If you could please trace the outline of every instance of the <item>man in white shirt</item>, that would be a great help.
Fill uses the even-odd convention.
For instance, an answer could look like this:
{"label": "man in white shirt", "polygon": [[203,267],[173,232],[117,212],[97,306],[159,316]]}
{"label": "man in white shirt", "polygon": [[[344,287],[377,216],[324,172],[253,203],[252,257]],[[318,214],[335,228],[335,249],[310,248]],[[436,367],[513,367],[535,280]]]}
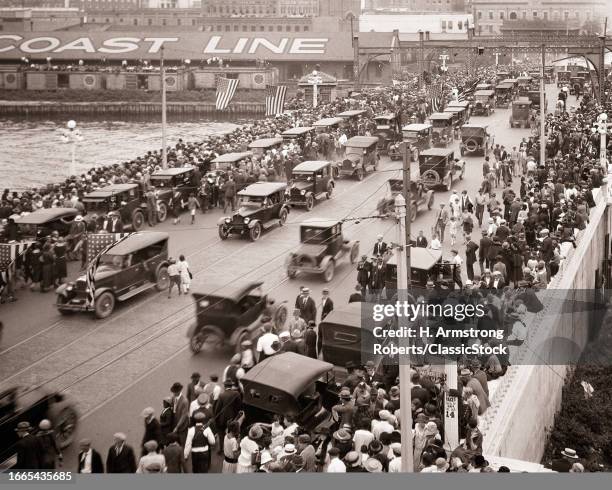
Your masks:
{"label": "man in white shirt", "polygon": [[91,439],[82,439],[79,444],[80,451],[78,457],[79,462],[78,469],[78,473],[85,474],[104,473],[104,466],[100,454],[91,447]]}
{"label": "man in white shirt", "polygon": [[354,447],[357,451],[361,451],[362,446],[368,447],[370,443],[374,440],[374,435],[364,425],[356,430],[353,436],[353,441]]}
{"label": "man in white shirt", "polygon": [[257,352],[259,357],[258,361],[260,362],[264,359],[276,353],[276,352],[272,346],[275,342],[279,342],[279,338],[276,334],[272,333],[272,324],[267,323],[262,326],[265,332],[258,340],[256,347]]}
{"label": "man in white shirt", "polygon": [[398,473],[402,472],[401,459],[401,443],[391,443],[390,447],[392,455],[392,459],[390,459],[388,470],[389,473],[393,473],[397,472]]}
{"label": "man in white shirt", "polygon": [[342,460],[339,457],[340,452],[338,448],[334,447],[329,449],[328,454],[330,458],[329,464],[327,468],[327,473],[346,473],[346,466]]}
{"label": "man in white shirt", "polygon": [[194,414],[195,426],[189,428],[185,444],[184,453],[184,458],[187,460],[191,454],[192,464],[192,469],[193,473],[208,473],[211,459],[211,452],[215,445],[215,436],[209,426],[204,427],[204,421],[206,417],[202,412]]}

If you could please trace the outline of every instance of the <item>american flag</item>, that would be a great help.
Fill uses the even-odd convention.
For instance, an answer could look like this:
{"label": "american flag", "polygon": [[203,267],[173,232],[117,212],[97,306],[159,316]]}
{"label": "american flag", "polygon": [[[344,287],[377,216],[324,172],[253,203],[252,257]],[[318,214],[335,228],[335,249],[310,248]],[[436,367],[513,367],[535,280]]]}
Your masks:
{"label": "american flag", "polygon": [[[87,300],[87,305],[93,305],[95,300],[95,275],[100,263],[101,257],[109,251],[113,247],[129,237],[132,233],[119,233],[115,234],[105,234],[108,238],[98,240],[101,242],[106,242],[107,244],[89,263],[86,273]],[[104,234],[93,234],[88,236],[88,241],[93,237],[102,237]],[[89,247],[88,249],[88,256],[89,254]]]}
{"label": "american flag", "polygon": [[276,86],[268,86],[267,88],[265,102],[266,100],[266,116],[274,116],[282,113],[284,108],[285,99],[287,91],[287,86],[281,85]]}
{"label": "american flag", "polygon": [[30,247],[36,242],[32,241],[21,241],[23,242],[5,243],[0,244],[0,270],[10,275],[12,267],[20,257],[25,254]]}
{"label": "american flag", "polygon": [[467,100],[467,98],[475,93],[477,85],[481,82],[478,79],[468,84],[464,87],[465,88],[459,89],[458,101],[463,101]]}
{"label": "american flag", "polygon": [[430,100],[431,106],[433,112],[441,112],[444,108],[444,89],[443,82],[439,82],[432,87],[430,95],[431,95]]}
{"label": "american flag", "polygon": [[217,81],[216,102],[216,110],[225,110],[229,105],[236,91],[237,87],[239,83],[239,79],[230,79],[223,77],[219,77]]}
{"label": "american flag", "polygon": [[107,247],[115,243],[125,236],[129,235],[131,233],[91,233],[87,235],[87,262],[91,262],[96,257]]}

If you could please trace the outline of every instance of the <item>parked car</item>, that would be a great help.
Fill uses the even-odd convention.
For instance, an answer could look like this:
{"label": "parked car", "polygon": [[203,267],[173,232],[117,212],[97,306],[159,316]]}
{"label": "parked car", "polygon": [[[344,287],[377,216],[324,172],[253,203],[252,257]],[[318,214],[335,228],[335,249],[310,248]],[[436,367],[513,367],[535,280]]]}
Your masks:
{"label": "parked car", "polygon": [[21,239],[41,240],[49,236],[56,230],[60,235],[64,237],[68,235],[71,225],[78,214],[80,214],[78,210],[74,208],[42,208],[21,217],[15,220],[18,230]]}
{"label": "parked car", "polygon": [[511,75],[509,72],[505,71],[501,72],[497,72],[496,77],[496,83],[498,84],[503,80],[507,79],[511,77]]}
{"label": "parked car", "polygon": [[346,239],[342,232],[342,222],[334,219],[314,218],[300,223],[300,246],[296,252],[290,253],[287,262],[287,276],[294,279],[299,272],[322,274],[325,282],[329,282],[333,279],[336,265],[341,258],[347,255],[351,264],[355,263],[358,258],[359,250],[359,241]]}
{"label": "parked car", "polygon": [[190,325],[187,332],[190,348],[193,353],[206,352],[214,352],[226,346],[239,349],[243,341],[250,340],[255,343],[261,334],[264,321],[268,316],[278,332],[283,328],[288,314],[286,302],[278,302],[264,294],[261,288],[263,281],[241,283],[233,283],[229,286],[210,290],[210,292],[196,292],[192,293],[196,310],[195,322]]}
{"label": "parked car", "polygon": [[[436,284],[445,286],[451,289],[454,289],[453,272],[455,266],[443,261],[441,251],[427,248],[411,247],[411,286],[417,288],[425,288],[427,281],[432,280]],[[397,260],[395,254],[387,262],[385,284],[388,298],[393,295],[388,292],[397,290]]]}
{"label": "parked car", "polygon": [[73,441],[78,423],[78,413],[76,409],[74,400],[67,394],[29,386],[13,386],[0,392],[0,471],[6,470],[15,465],[16,461],[15,445],[18,440],[16,429],[19,422],[28,422],[34,429],[34,434],[38,429],[38,425],[44,418],[51,422],[58,446],[66,449]]}
{"label": "parked car", "polygon": [[510,127],[512,128],[516,127],[525,128],[530,128],[530,122],[531,108],[532,104],[531,100],[524,98],[520,98],[512,102],[512,113],[510,117]]}
{"label": "parked car", "polygon": [[454,115],[451,113],[434,113],[429,116],[429,118],[433,127],[432,134],[432,145],[435,147],[447,147],[452,142],[453,138]]}
{"label": "parked car", "polygon": [[375,117],[374,121],[376,125],[375,135],[379,139],[377,147],[380,153],[385,153],[391,156],[393,152],[391,148],[399,142],[402,138],[401,124],[399,115],[395,114],[383,114]]}
{"label": "parked car", "polygon": [[115,211],[119,213],[124,227],[131,227],[133,231],[139,231],[144,225],[147,206],[140,185],[135,183],[128,183],[126,184],[113,184],[93,191],[85,195],[82,200],[86,211],[88,215],[95,214],[100,215]]}
{"label": "parked car", "polygon": [[[411,221],[415,221],[420,206],[425,205],[429,211],[432,207],[434,202],[434,191],[428,188],[421,182],[410,181],[410,194],[411,200],[410,217]],[[384,215],[395,216],[395,199],[397,195],[403,192],[403,179],[398,179],[392,178],[387,181],[388,186],[386,196],[380,199],[377,206],[377,210],[380,215]]]}
{"label": "parked car", "polygon": [[291,206],[305,206],[306,210],[310,211],[314,206],[315,201],[324,197],[330,199],[334,189],[335,184],[333,179],[331,162],[327,161],[306,161],[299,164],[293,169],[291,183],[286,190],[286,202]]}
{"label": "parked car", "polygon": [[194,167],[173,167],[175,168],[160,169],[151,174],[150,183],[156,189],[158,206],[157,217],[160,222],[165,221],[168,215],[168,212],[175,189],[179,191],[181,195],[181,199],[186,203],[191,193],[197,193],[199,182],[194,181]]}
{"label": "parked car", "polygon": [[100,257],[98,266],[94,276],[95,294],[92,305],[88,298],[90,293],[86,275],[79,277],[76,281],[63,284],[56,289],[56,306],[62,315],[74,312],[93,311],[96,317],[101,319],[109,317],[114,310],[117,302],[121,302],[154,288],[161,292],[169,287],[168,262],[168,232],[135,232],[116,244]]}
{"label": "parked car", "polygon": [[571,76],[572,76],[572,72],[570,71],[561,71],[557,72],[557,87],[560,88],[566,85],[569,85]]}
{"label": "parked car", "polygon": [[257,241],[261,236],[263,230],[277,223],[281,226],[285,225],[289,212],[289,207],[285,202],[286,183],[272,182],[257,182],[246,187],[237,194],[238,200],[238,209],[233,215],[220,218],[218,222],[218,235],[224,241],[232,235],[248,236],[251,241]]}
{"label": "parked car", "polygon": [[355,126],[367,113],[367,111],[362,109],[355,109],[353,110],[348,110],[337,114],[337,117],[341,118],[342,122],[340,123],[340,127],[348,130],[348,136],[354,136],[356,132],[352,131]]}
{"label": "parked car", "polygon": [[517,76],[519,96],[520,95],[526,95],[530,88],[533,81],[532,77],[528,76],[519,76],[518,78]]}
{"label": "parked car", "polygon": [[451,189],[453,180],[458,179],[463,179],[465,172],[465,161],[455,161],[453,150],[439,149],[434,148],[420,152],[419,159],[419,170],[423,184],[429,189],[439,186],[443,186],[448,191]]}
{"label": "parked car", "polygon": [[277,149],[282,145],[283,139],[279,137],[275,137],[269,138],[258,139],[251,142],[247,147],[252,151],[254,156],[260,158],[264,156],[268,150]]}
{"label": "parked car", "polygon": [[473,114],[478,115],[483,115],[488,116],[494,112],[496,103],[495,100],[495,92],[492,90],[483,90],[481,91],[476,91],[474,95],[474,105]]}
{"label": "parked car", "polygon": [[585,83],[585,79],[581,77],[577,76],[575,76],[570,78],[569,87],[570,85],[570,95],[574,95],[578,96],[582,95],[583,90]]}
{"label": "parked car", "polygon": [[338,168],[338,176],[348,176],[355,177],[361,181],[369,170],[377,171],[379,160],[379,155],[377,150],[378,138],[365,136],[354,136],[348,140],[345,146],[345,156],[343,160],[337,164]]}
{"label": "parked car", "polygon": [[487,156],[494,143],[492,138],[488,130],[488,125],[484,124],[472,124],[464,124],[461,129],[461,139],[460,148],[461,156],[463,156],[467,153],[482,153],[482,156]]}

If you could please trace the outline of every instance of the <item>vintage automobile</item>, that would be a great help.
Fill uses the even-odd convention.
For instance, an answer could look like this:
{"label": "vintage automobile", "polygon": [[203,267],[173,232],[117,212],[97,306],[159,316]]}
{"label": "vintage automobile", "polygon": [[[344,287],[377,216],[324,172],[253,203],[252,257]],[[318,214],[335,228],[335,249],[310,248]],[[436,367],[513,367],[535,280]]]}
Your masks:
{"label": "vintage automobile", "polygon": [[180,192],[182,201],[187,202],[190,193],[197,193],[199,183],[194,181],[194,167],[173,167],[175,168],[160,169],[151,174],[150,184],[155,187],[157,195],[157,218],[161,222],[166,220],[173,195],[175,189]]}
{"label": "vintage automobile", "polygon": [[291,142],[296,141],[302,148],[304,145],[304,143],[307,137],[314,138],[315,128],[312,126],[307,126],[303,127],[294,127],[287,130],[282,133],[281,134],[282,139],[287,142]]}
{"label": "vintage automobile", "polygon": [[348,132],[348,137],[353,136],[356,134],[353,130],[355,126],[367,113],[367,111],[362,109],[354,109],[345,111],[335,115],[343,120],[342,121],[339,126],[349,131]]}
{"label": "vintage automobile", "polygon": [[443,186],[447,191],[451,189],[453,180],[457,178],[463,179],[465,172],[465,162],[460,161],[456,162],[454,156],[454,150],[439,149],[433,148],[431,149],[422,151],[419,156],[419,170],[423,184],[429,189],[439,186]]}
{"label": "vintage automobile", "polygon": [[577,77],[581,77],[587,82],[591,80],[591,72],[587,71],[578,71],[576,74]]}
{"label": "vintage automobile", "polygon": [[578,96],[582,95],[583,90],[585,82],[584,78],[576,76],[570,78],[569,86],[570,88],[570,95],[574,95]]}
{"label": "vintage automobile", "polygon": [[524,98],[520,98],[512,102],[512,113],[510,117],[510,127],[512,128],[516,127],[525,128],[530,128],[530,122],[531,108],[532,104],[531,100]]}
{"label": "vintage automobile", "polygon": [[475,90],[476,91],[491,90],[495,91],[495,84],[494,84],[486,82],[485,83],[481,83],[476,85]]}
{"label": "vintage automobile", "polygon": [[510,72],[502,71],[496,73],[496,81],[498,84],[503,80],[510,78],[511,76]]}
{"label": "vintage automobile", "polygon": [[248,236],[251,241],[257,241],[261,236],[263,230],[275,224],[284,225],[288,217],[289,207],[285,202],[286,183],[272,182],[257,182],[246,187],[237,193],[239,209],[231,216],[223,217],[218,220],[218,235],[224,241],[232,235]]}
{"label": "vintage automobile", "polygon": [[560,71],[558,72],[557,73],[557,87],[559,88],[570,84],[570,79],[572,76],[572,72],[570,71]]}
{"label": "vintage automobile", "polygon": [[[418,124],[416,123],[407,125],[402,128],[403,141],[409,145],[417,155],[414,159],[418,158],[418,152],[422,151],[422,150],[431,148],[432,142],[433,127],[429,124]],[[402,157],[400,152],[399,158]]]}
{"label": "vintage automobile", "polygon": [[[426,188],[422,182],[418,182],[410,181],[410,194],[411,200],[410,217],[411,221],[415,221],[420,206],[425,205],[429,211],[432,207],[434,202],[434,190]],[[377,205],[377,210],[380,215],[395,216],[395,199],[397,195],[403,192],[403,179],[390,178],[388,181],[388,186],[386,195],[380,199]]]}
{"label": "vintage automobile", "polygon": [[441,113],[432,113],[429,117],[433,128],[432,131],[432,145],[435,147],[445,147],[452,142],[453,138],[454,114],[445,112]]}
{"label": "vintage automobile", "polygon": [[268,150],[277,149],[283,144],[283,139],[279,137],[275,137],[271,138],[264,138],[255,140],[251,142],[247,147],[253,152],[253,156],[260,158],[264,156]]}
{"label": "vintage automobile", "polygon": [[489,133],[487,124],[464,124],[461,129],[461,137],[460,150],[462,157],[467,153],[482,153],[482,156],[487,156],[494,144],[493,139]]}
{"label": "vintage automobile", "polygon": [[338,128],[340,124],[344,122],[344,119],[339,117],[332,117],[328,118],[324,118],[317,121],[312,124],[315,129],[316,133],[328,133]]}
{"label": "vintage automobile", "polygon": [[545,76],[545,83],[554,83],[555,79],[555,71],[553,66],[546,66],[545,69],[544,78]]}
{"label": "vintage automobile", "polygon": [[379,141],[377,137],[365,136],[354,136],[347,141],[345,147],[345,155],[343,160],[337,163],[338,172],[337,176],[350,176],[362,181],[369,169],[374,171],[378,169],[379,157],[377,146]]}
{"label": "vintage automobile", "polygon": [[335,184],[333,179],[331,162],[327,161],[306,161],[299,164],[293,169],[291,182],[285,192],[286,203],[292,206],[305,206],[306,210],[310,211],[314,206],[315,201],[324,197],[331,199]]}
{"label": "vintage automobile", "polygon": [[57,443],[60,448],[67,448],[73,441],[78,423],[78,413],[76,409],[74,400],[67,394],[29,386],[13,386],[0,392],[0,472],[10,469],[17,461],[16,457],[15,446],[18,440],[16,429],[19,422],[28,422],[36,431],[40,422],[45,418],[51,422]]}
{"label": "vintage automobile", "polygon": [[[540,110],[541,106],[541,102],[540,91],[538,90],[532,90],[527,92],[526,96],[532,103],[532,108],[538,110]],[[548,102],[545,97],[545,108],[547,108],[548,104]]]}
{"label": "vintage automobile", "polygon": [[238,167],[240,163],[254,155],[250,150],[245,152],[235,152],[225,153],[220,155],[211,161],[211,171],[221,171],[226,172],[233,169]]}
{"label": "vintage automobile", "polygon": [[472,105],[470,101],[465,100],[461,101],[457,100],[452,100],[447,104],[447,108],[458,107],[463,107],[466,111],[468,121],[471,116],[472,110]]}
{"label": "vintage automobile", "polygon": [[467,109],[461,107],[457,107],[451,106],[453,107],[446,107],[444,110],[445,113],[451,113],[455,115],[454,122],[455,127],[459,127],[468,122],[469,118]]}
{"label": "vintage automobile", "polygon": [[190,325],[187,332],[191,351],[196,354],[203,350],[205,352],[213,352],[227,346],[238,349],[243,341],[247,340],[256,341],[263,332],[261,327],[268,317],[278,332],[283,328],[288,314],[286,302],[278,302],[264,294],[261,288],[263,281],[233,283],[219,288],[211,288],[209,292],[196,292],[192,293],[196,310],[195,322]]}
{"label": "vintage automobile", "polygon": [[483,90],[481,91],[475,91],[474,97],[473,114],[477,115],[481,115],[490,116],[492,112],[494,112],[496,103],[495,100],[495,92],[491,90]]}
{"label": "vintage automobile", "polygon": [[375,117],[374,121],[376,125],[375,136],[379,138],[378,147],[379,152],[388,154],[391,158],[392,151],[392,147],[396,145],[401,139],[401,125],[399,116],[395,114],[383,114]]}
{"label": "vintage automobile", "polygon": [[528,92],[533,81],[532,77],[528,76],[519,76],[518,78],[517,76],[519,96],[520,95],[524,95]]}
{"label": "vintage automobile", "polygon": [[506,83],[500,83],[496,88],[496,107],[501,108],[509,108],[510,104],[514,98],[514,92],[512,84]]}
{"label": "vintage automobile", "polygon": [[347,255],[351,264],[355,263],[358,258],[359,250],[359,241],[346,239],[342,232],[342,222],[334,219],[314,218],[300,223],[300,246],[297,251],[289,254],[286,264],[288,277],[292,279],[300,272],[322,274],[325,282],[329,282],[333,279],[336,266],[341,258]]}
{"label": "vintage automobile", "polygon": [[79,277],[76,281],[60,285],[56,290],[56,306],[62,315],[80,311],[93,311],[96,317],[102,319],[111,315],[115,308],[117,302],[122,302],[152,288],[162,291],[168,288],[170,282],[168,272],[168,232],[135,232],[117,243],[99,258],[99,264],[94,276],[95,296],[91,305],[88,297],[90,293],[86,275]]}
{"label": "vintage automobile", "polygon": [[133,231],[139,231],[144,225],[147,206],[140,185],[135,183],[129,183],[125,184],[113,184],[93,191],[85,195],[82,200],[86,211],[88,215],[95,214],[99,215],[108,213],[112,211],[119,212],[124,227],[131,227]]}
{"label": "vintage automobile", "polygon": [[71,225],[76,216],[80,214],[78,210],[74,208],[42,208],[21,217],[15,220],[20,238],[25,239],[40,240],[50,235],[56,230],[60,236],[68,236]]}
{"label": "vintage automobile", "polygon": [[256,422],[270,423],[275,416],[290,416],[301,427],[309,431],[314,431],[322,425],[332,426],[331,408],[339,402],[339,386],[335,378],[333,364],[301,355],[293,352],[284,352],[265,359],[254,366],[240,379],[243,390],[242,402],[244,407],[246,427]]}
{"label": "vintage automobile", "polygon": [[[454,266],[449,263],[442,260],[442,251],[427,248],[411,247],[411,286],[417,288],[424,288],[429,280],[452,289],[454,288],[453,275]],[[385,286],[387,290],[387,298],[391,296],[390,291],[397,291],[397,260],[394,254],[387,262],[386,271]]]}

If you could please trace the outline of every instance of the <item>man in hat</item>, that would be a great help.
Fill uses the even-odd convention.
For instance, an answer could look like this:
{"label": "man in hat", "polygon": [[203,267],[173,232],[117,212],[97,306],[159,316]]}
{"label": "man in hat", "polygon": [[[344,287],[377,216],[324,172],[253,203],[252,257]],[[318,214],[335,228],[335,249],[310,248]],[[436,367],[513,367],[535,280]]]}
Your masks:
{"label": "man in hat", "polygon": [[376,263],[373,268],[371,272],[371,276],[370,289],[375,295],[377,300],[379,300],[385,287],[386,277],[386,265],[383,260],[383,257],[379,255],[376,259]]}
{"label": "man in hat", "polygon": [[207,418],[205,414],[198,412],[194,416],[195,425],[188,430],[184,452],[184,459],[187,460],[191,455],[192,469],[192,473],[208,473],[211,461],[211,454],[216,442],[215,436],[207,423]]}
{"label": "man in hat", "polygon": [[570,448],[566,448],[560,452],[562,457],[557,458],[552,461],[551,468],[553,471],[567,473],[565,472],[570,472],[574,463],[578,462],[579,458],[576,451]]}
{"label": "man in hat", "polygon": [[91,447],[91,439],[82,439],[79,443],[78,466],[77,472],[81,474],[87,474],[104,473],[104,465],[100,454],[96,450]]}
{"label": "man in hat", "polygon": [[379,473],[383,472],[383,466],[381,462],[377,459],[375,458],[369,458],[364,462],[363,466],[367,473]]}
{"label": "man in hat", "polygon": [[352,293],[349,297],[348,303],[358,302],[362,302],[363,301],[363,297],[365,293],[366,287],[361,285],[362,284],[357,284],[355,288],[355,292]]}
{"label": "man in hat", "polygon": [[349,451],[344,458],[347,473],[361,473],[366,472],[361,463],[361,456],[360,452],[356,451]]}
{"label": "man in hat", "polygon": [[[356,290],[360,291],[362,296],[365,296],[368,287],[370,283],[370,276],[372,269],[372,263],[368,259],[367,255],[363,254],[361,259],[357,265],[357,280],[359,288],[356,288]],[[352,302],[350,298],[348,302]],[[361,299],[357,300],[361,302]]]}
{"label": "man in hat", "polygon": [[444,234],[447,224],[450,219],[450,215],[448,211],[445,207],[445,203],[440,203],[440,208],[437,212],[434,222],[434,232],[438,234],[440,242],[443,243],[444,241]]}
{"label": "man in hat", "polygon": [[115,211],[112,211],[108,213],[107,217],[104,221],[102,229],[110,233],[123,233],[123,224],[119,212]]}
{"label": "man in hat", "polygon": [[126,434],[119,432],[113,435],[114,442],[112,446],[109,448],[106,461],[106,469],[107,473],[135,473],[136,469],[136,461],[133,449],[126,442]]}
{"label": "man in hat", "polygon": [[305,350],[304,355],[317,360],[318,355],[317,355],[320,350],[320,346],[318,344],[318,340],[317,333],[315,330],[315,321],[309,321],[306,330],[304,333],[304,348]]}
{"label": "man in hat", "polygon": [[476,256],[476,252],[480,247],[472,240],[471,235],[466,235],[466,269],[467,275],[469,280],[474,281],[474,264],[477,260]]}
{"label": "man in hat", "polygon": [[144,444],[148,441],[155,440],[161,447],[162,443],[162,437],[160,424],[155,415],[155,410],[151,407],[147,407],[142,411],[141,415],[144,419],[144,426],[145,428],[142,440],[141,446],[142,452],[140,453],[144,456],[146,452],[144,448]]}
{"label": "man in hat", "polygon": [[316,452],[314,447],[311,443],[311,439],[309,434],[304,433],[299,435],[297,441],[297,453],[302,457],[304,465],[303,466],[303,470],[306,472],[316,472]]}
{"label": "man in hat", "polygon": [[299,308],[300,312],[300,316],[307,322],[312,321],[310,320],[316,321],[317,309],[316,305],[314,301],[310,295],[310,291],[308,287],[303,287],[300,296],[296,300],[295,308]]}
{"label": "man in hat", "polygon": [[176,433],[179,438],[180,445],[184,446],[189,423],[189,403],[183,393],[182,394],[183,386],[180,382],[176,382],[172,385],[170,390],[173,396],[173,419],[174,427],[172,432]]}
{"label": "man in hat", "polygon": [[301,330],[301,331],[305,329],[307,324],[304,319],[300,317],[300,309],[296,307],[293,311],[293,316],[289,320],[287,324],[287,331],[291,332],[296,329]]}
{"label": "man in hat", "polygon": [[321,312],[321,321],[323,321],[329,313],[333,310],[334,306],[333,300],[329,296],[329,292],[330,292],[328,287],[324,287],[322,291]]}
{"label": "man in hat", "polygon": [[[200,383],[201,376],[199,372],[193,372],[189,383],[187,386],[187,399],[190,404],[196,398],[198,394],[196,390]],[[180,293],[180,287],[179,290]]]}
{"label": "man in hat", "polygon": [[350,392],[349,388],[341,388],[339,395],[340,403],[332,407],[332,417],[341,427],[345,424],[352,425],[352,421],[355,410],[355,405]]}
{"label": "man in hat", "polygon": [[17,455],[17,462],[11,469],[18,470],[37,470],[42,468],[43,449],[38,438],[32,435],[32,428],[29,422],[23,421],[17,424],[16,432],[19,440],[15,443],[15,451]]}
{"label": "man in hat", "polygon": [[373,249],[373,256],[384,256],[384,255],[387,251],[387,245],[383,240],[383,236],[384,235],[380,234],[377,237],[377,241],[374,246]]}

